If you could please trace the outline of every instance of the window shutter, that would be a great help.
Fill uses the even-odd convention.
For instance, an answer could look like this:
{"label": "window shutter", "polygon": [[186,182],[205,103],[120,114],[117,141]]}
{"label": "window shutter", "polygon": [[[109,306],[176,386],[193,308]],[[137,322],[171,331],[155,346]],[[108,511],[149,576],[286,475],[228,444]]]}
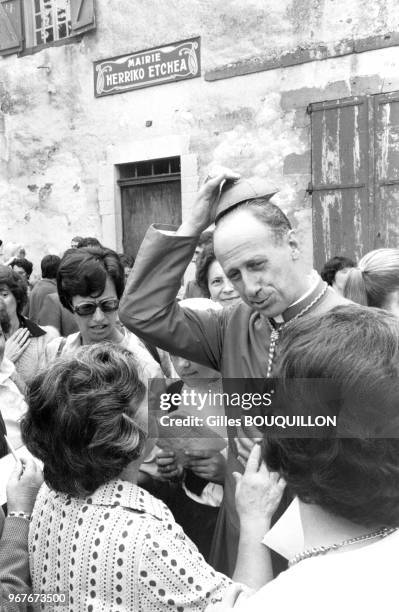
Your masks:
{"label": "window shutter", "polygon": [[320,269],[329,258],[336,255],[343,255],[357,259],[371,248],[370,229],[372,224],[371,211],[373,204],[373,170],[370,131],[371,100],[365,96],[327,102],[310,104],[308,110],[311,116],[312,156],[312,182],[309,188],[312,198],[314,261],[316,269]]}
{"label": "window shutter", "polygon": [[74,35],[82,33],[95,28],[95,21],[94,0],[70,0],[71,16],[72,30],[71,34]]}
{"label": "window shutter", "polygon": [[22,50],[22,45],[23,41],[22,30],[21,0],[0,0],[0,55],[6,55],[18,52]]}
{"label": "window shutter", "polygon": [[391,248],[399,248],[399,149],[398,145],[399,139],[399,92],[373,96],[374,103],[375,171],[375,215],[374,248],[390,247]]}

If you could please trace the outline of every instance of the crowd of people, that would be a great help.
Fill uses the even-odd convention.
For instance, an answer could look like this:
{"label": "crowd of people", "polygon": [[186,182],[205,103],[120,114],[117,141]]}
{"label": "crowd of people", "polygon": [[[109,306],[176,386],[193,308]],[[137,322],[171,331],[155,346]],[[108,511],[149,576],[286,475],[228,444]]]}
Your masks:
{"label": "crowd of people", "polygon": [[[395,563],[399,542],[399,444],[397,427],[399,331],[399,249],[381,249],[368,253],[357,263],[342,255],[330,259],[318,274],[304,259],[302,246],[283,211],[270,200],[274,193],[261,180],[245,179],[228,170],[205,180],[191,214],[175,232],[157,225],[149,227],[136,260],[103,246],[97,238],[75,236],[63,255],[47,254],[41,261],[41,279],[30,285],[33,267],[22,247],[0,265],[0,462],[15,455],[15,466],[6,489],[7,504],[0,513],[0,609],[84,612],[190,610],[213,612],[299,609],[309,611],[396,609]],[[232,394],[255,398],[277,380],[279,416],[316,414],[338,419],[335,428],[289,433],[247,423],[246,417],[272,415],[276,405],[229,404]],[[300,508],[295,528],[304,545],[288,559],[262,543],[265,536],[294,503]],[[313,385],[291,386],[291,381],[329,381],[328,391],[318,393]],[[165,410],[161,398],[173,399]]]}

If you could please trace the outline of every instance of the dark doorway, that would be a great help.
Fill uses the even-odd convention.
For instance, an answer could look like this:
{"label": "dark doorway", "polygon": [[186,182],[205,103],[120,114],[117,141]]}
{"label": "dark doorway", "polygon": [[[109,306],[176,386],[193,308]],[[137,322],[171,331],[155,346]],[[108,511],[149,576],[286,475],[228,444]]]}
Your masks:
{"label": "dark doorway", "polygon": [[119,177],[118,184],[121,190],[123,236],[123,251],[135,258],[145,234],[149,226],[154,223],[178,225],[181,223],[181,192],[180,169],[180,157],[119,165]]}

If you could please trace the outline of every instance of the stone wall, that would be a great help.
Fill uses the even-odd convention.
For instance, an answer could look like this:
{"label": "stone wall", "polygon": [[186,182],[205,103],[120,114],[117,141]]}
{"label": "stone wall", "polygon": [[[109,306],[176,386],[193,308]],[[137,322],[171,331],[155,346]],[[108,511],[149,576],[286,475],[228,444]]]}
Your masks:
{"label": "stone wall", "polygon": [[[95,235],[114,248],[121,249],[120,207],[113,164],[160,156],[182,155],[182,182],[183,216],[189,212],[200,178],[207,173],[209,164],[222,164],[238,169],[243,175],[262,175],[281,189],[276,199],[298,226],[308,260],[312,258],[311,235],[311,200],[305,191],[310,180],[310,119],[306,112],[308,103],[366,93],[399,90],[399,49],[394,46],[399,28],[399,4],[394,0],[255,0],[173,0],[165,4],[154,0],[120,0],[116,3],[97,0],[97,29],[72,44],[50,47],[32,55],[0,57],[0,238],[24,244],[36,265],[47,252],[63,252],[74,234]],[[201,35],[203,77],[101,98],[94,98],[93,61]],[[353,42],[368,39],[370,51],[354,50]],[[346,44],[347,53],[336,53]],[[297,58],[288,63],[287,54]]]}

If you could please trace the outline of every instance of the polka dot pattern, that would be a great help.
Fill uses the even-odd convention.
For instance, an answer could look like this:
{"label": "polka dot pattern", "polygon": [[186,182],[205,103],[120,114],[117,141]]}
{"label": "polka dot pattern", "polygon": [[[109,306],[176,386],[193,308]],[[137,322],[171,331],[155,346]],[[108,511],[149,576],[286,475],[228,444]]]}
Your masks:
{"label": "polka dot pattern", "polygon": [[100,488],[88,498],[80,499],[53,492],[44,485],[39,493],[32,518],[29,543],[30,560],[34,590],[44,589],[49,592],[69,592],[69,608],[74,612],[127,612],[133,610],[157,612],[187,612],[203,610],[211,597],[221,597],[230,582],[208,566],[194,545],[183,533],[164,504],[136,486],[121,480],[115,480]]}

